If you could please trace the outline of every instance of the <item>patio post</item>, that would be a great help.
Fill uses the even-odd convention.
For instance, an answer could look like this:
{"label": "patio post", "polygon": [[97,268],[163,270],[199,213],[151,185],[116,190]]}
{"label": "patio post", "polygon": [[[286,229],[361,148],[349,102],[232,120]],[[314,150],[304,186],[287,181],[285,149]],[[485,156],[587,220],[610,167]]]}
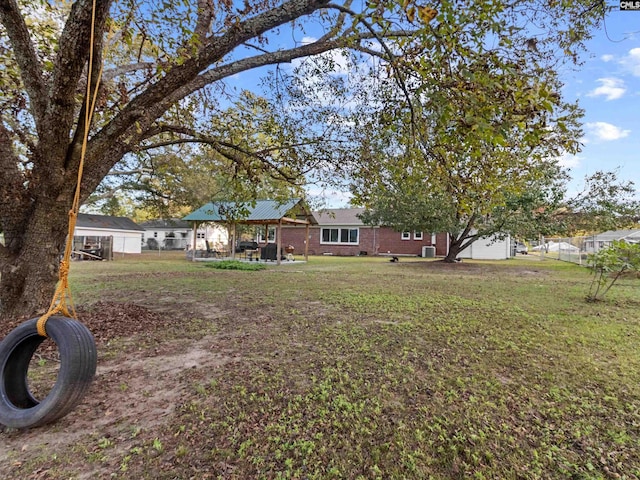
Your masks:
{"label": "patio post", "polygon": [[231,248],[231,259],[235,259],[236,240],[237,230],[237,226],[236,222],[233,222],[232,236],[230,248]]}
{"label": "patio post", "polygon": [[192,261],[195,262],[196,260],[196,254],[197,236],[197,232],[198,222],[194,221],[193,225],[192,246]]}
{"label": "patio post", "polygon": [[277,265],[281,265],[281,256],[282,238],[281,240],[282,234],[282,220],[281,218],[278,222],[277,226],[276,239],[276,255]]}

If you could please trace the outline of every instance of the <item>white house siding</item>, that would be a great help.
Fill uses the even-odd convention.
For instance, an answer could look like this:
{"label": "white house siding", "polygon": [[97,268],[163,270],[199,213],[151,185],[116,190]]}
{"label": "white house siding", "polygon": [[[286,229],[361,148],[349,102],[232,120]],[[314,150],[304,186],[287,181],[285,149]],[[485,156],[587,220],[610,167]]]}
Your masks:
{"label": "white house siding", "polygon": [[[183,249],[190,245],[190,239],[193,233],[189,230],[177,229],[145,228],[143,239],[144,248],[148,247],[147,240],[153,238],[161,248],[170,249]],[[173,237],[169,236],[173,233]]]}
{"label": "white house siding", "polygon": [[[206,241],[208,241],[211,249],[218,250],[225,250],[228,246],[229,240],[229,236],[227,228],[214,224],[200,226],[197,231],[196,246],[196,250],[206,250]],[[188,236],[188,240],[187,244],[189,249],[193,246],[193,230],[191,230]]]}
{"label": "white house siding", "polygon": [[[157,242],[158,247],[165,249],[191,249],[193,245],[193,228],[181,220],[175,220],[175,226],[170,225],[166,226],[158,223],[162,223],[164,221],[152,221],[140,224],[145,230],[143,238],[143,248],[148,248],[148,240],[153,239]],[[206,249],[206,240],[212,249],[223,250],[228,247],[228,241],[229,237],[227,228],[225,226],[212,223],[207,224],[201,224],[197,230],[196,249],[201,250]]]}
{"label": "white house siding", "polygon": [[113,237],[113,253],[125,253],[130,254],[141,253],[142,231],[113,230],[107,229],[89,229],[81,227],[76,227],[74,234],[74,237]]}
{"label": "white house siding", "polygon": [[594,235],[583,237],[583,246],[582,250],[586,253],[595,253],[604,248],[611,246],[613,241],[617,241],[622,240],[632,244],[636,243],[640,243],[640,230],[619,230],[617,231],[609,231]]}
{"label": "white house siding", "polygon": [[497,239],[497,235],[490,237],[484,237],[477,240],[459,254],[459,258],[464,258],[480,260],[503,260],[511,257],[511,241],[509,236],[507,236],[503,239]]}

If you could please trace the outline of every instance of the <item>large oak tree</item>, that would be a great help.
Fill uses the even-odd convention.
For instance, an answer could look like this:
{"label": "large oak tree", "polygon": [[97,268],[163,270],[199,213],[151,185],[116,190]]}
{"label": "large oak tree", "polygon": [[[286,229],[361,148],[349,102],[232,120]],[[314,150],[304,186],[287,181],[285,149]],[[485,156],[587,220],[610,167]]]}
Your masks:
{"label": "large oak tree", "polygon": [[[515,52],[528,47],[544,51],[557,47],[573,55],[573,47],[583,40],[600,13],[590,1],[558,2],[554,0],[478,1],[468,9],[464,5],[446,1],[431,5],[438,13],[412,1],[375,0],[357,5],[350,0],[223,1],[201,0],[194,2],[135,2],[131,0],[107,0],[66,2],[26,0],[0,0],[0,110],[0,223],[5,243],[0,248],[0,310],[3,319],[38,312],[49,302],[57,279],[58,259],[67,232],[67,214],[72,203],[85,129],[85,83],[99,88],[89,133],[81,192],[83,201],[92,193],[114,166],[128,155],[172,142],[204,142],[233,161],[248,152],[212,132],[196,119],[185,124],[182,111],[198,111],[201,118],[209,118],[224,107],[222,100],[233,90],[234,75],[315,55],[342,48],[385,60],[380,75],[393,76],[406,91],[405,75],[418,66],[428,79],[428,65],[422,64],[434,46],[427,39],[452,36],[459,39],[460,53],[481,51],[500,39],[500,49]],[[272,151],[256,152],[257,166],[286,171],[286,161],[306,162],[309,156],[273,157]],[[96,66],[104,62],[104,75],[99,83],[99,69],[87,70],[90,51]],[[91,37],[92,20],[97,34]]]}

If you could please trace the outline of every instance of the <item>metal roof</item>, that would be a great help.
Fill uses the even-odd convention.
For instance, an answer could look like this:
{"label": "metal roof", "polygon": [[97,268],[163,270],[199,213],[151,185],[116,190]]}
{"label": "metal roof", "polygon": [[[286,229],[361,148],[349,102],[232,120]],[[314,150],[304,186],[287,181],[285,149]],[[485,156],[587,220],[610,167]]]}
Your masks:
{"label": "metal roof", "polygon": [[593,237],[594,241],[608,241],[628,239],[633,239],[640,238],[640,229],[632,229],[630,230],[625,230],[609,231],[598,234]]}
{"label": "metal roof", "polygon": [[[307,213],[307,209],[301,199],[294,199],[284,202],[280,202],[272,200],[257,200],[254,206],[246,205],[247,214],[243,216],[239,221],[241,223],[277,222],[286,217],[294,219],[300,216],[304,216],[311,223],[315,223],[313,217]],[[227,219],[224,214],[224,210],[233,208],[238,204],[235,202],[210,202],[191,213],[182,219],[186,221],[207,222],[226,222]],[[293,210],[298,206],[298,210]]]}
{"label": "metal roof", "polygon": [[75,227],[101,229],[137,231],[144,231],[146,230],[130,219],[125,217],[119,217],[91,214],[87,214],[79,213]]}
{"label": "metal roof", "polygon": [[338,209],[324,209],[319,211],[313,212],[313,214],[318,224],[325,225],[356,226],[364,226],[362,220],[357,216],[366,210],[363,208],[340,208]]}

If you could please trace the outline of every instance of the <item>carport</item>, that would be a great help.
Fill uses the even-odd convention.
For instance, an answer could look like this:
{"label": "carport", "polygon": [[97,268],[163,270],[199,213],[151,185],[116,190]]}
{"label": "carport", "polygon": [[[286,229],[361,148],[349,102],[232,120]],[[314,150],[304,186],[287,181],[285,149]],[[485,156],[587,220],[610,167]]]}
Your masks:
{"label": "carport", "polygon": [[[318,224],[303,199],[292,199],[284,202],[273,200],[259,200],[254,203],[244,203],[220,201],[208,203],[183,218],[184,221],[192,222],[194,231],[192,248],[195,253],[196,231],[199,225],[204,222],[221,223],[228,226],[231,232],[231,257],[235,259],[236,229],[237,225],[246,225],[263,226],[265,230],[264,238],[268,240],[268,230],[270,225],[276,225],[276,263],[280,265],[282,258],[282,225],[305,226],[305,238],[308,240],[310,224]],[[304,257],[308,261],[308,241],[305,242]]]}

